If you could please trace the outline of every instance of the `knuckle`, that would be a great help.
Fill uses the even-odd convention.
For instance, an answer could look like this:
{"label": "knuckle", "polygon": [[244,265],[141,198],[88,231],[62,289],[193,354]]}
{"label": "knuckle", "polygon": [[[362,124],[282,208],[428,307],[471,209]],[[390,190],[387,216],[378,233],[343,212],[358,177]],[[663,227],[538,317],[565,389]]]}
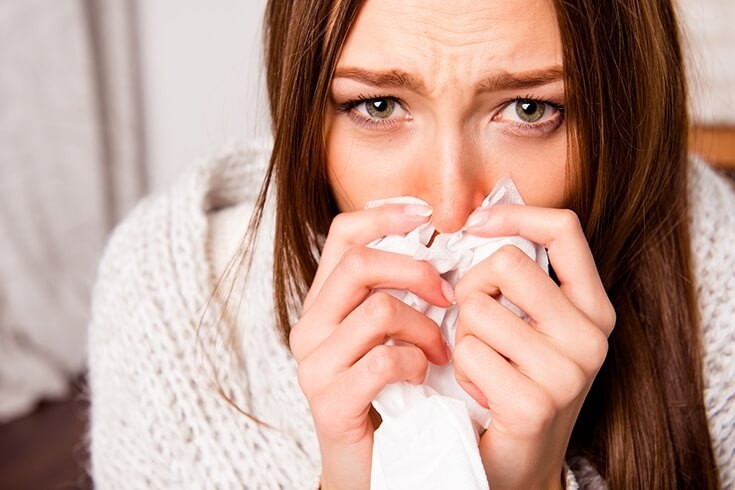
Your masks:
{"label": "knuckle", "polygon": [[340,235],[342,231],[346,228],[346,223],[349,218],[345,213],[340,213],[335,216],[332,221],[329,228],[328,232],[328,236]]}
{"label": "knuckle", "polygon": [[487,313],[485,303],[486,299],[485,294],[474,290],[473,292],[469,293],[458,312],[458,321],[464,325],[471,323],[476,319],[484,317]]}
{"label": "knuckle", "polygon": [[399,306],[396,300],[386,292],[379,291],[374,293],[365,300],[364,305],[364,313],[370,320],[371,325],[375,327],[384,327],[390,324],[397,314]]}
{"label": "knuckle", "polygon": [[363,439],[365,434],[364,423],[366,410],[358,414],[351,413],[350,403],[346,403],[345,395],[332,389],[322,391],[310,400],[309,406],[315,427],[321,439],[340,444],[351,444]]}
{"label": "knuckle", "polygon": [[465,304],[475,290],[476,289],[472,289],[472,285],[464,281],[459,280],[454,288],[455,296],[458,302],[463,305]]}
{"label": "knuckle", "polygon": [[424,260],[416,261],[415,262],[417,269],[417,277],[416,279],[418,283],[428,284],[437,279],[438,275],[436,271],[430,263]]}
{"label": "knuckle", "polygon": [[367,371],[381,379],[389,378],[398,368],[398,359],[396,354],[393,349],[386,345],[380,345],[375,347],[367,353],[366,365]]}
{"label": "knuckle", "polygon": [[604,325],[603,326],[604,330],[609,337],[610,333],[614,330],[617,320],[617,314],[612,304],[608,298],[606,306],[604,309],[605,313]]}
{"label": "knuckle", "polygon": [[302,391],[307,398],[309,397],[309,393],[312,393],[313,391],[312,381],[314,377],[312,376],[313,370],[311,361],[307,358],[298,364],[297,375],[297,379]]}
{"label": "knuckle", "polygon": [[495,221],[500,228],[505,229],[515,222],[517,218],[516,209],[513,205],[503,204],[499,205],[493,209],[493,221]]}
{"label": "knuckle", "polygon": [[300,356],[299,357],[301,342],[301,332],[303,328],[300,321],[293,326],[289,332],[289,347],[295,358],[298,360]]}
{"label": "knuckle", "polygon": [[329,424],[335,419],[335,410],[340,405],[336,403],[333,395],[327,391],[322,391],[311,397],[309,405],[314,421],[317,426],[324,426]]}
{"label": "knuckle", "polygon": [[587,350],[589,359],[588,366],[585,366],[585,369],[590,372],[597,372],[604,362],[608,353],[609,345],[607,336],[602,332],[596,329],[595,329],[588,340],[589,344]]}
{"label": "knuckle", "polygon": [[578,216],[573,210],[569,209],[560,209],[560,226],[564,229],[573,229],[571,230],[581,229],[581,224]]}
{"label": "knuckle", "polygon": [[570,361],[569,364],[564,371],[564,385],[566,388],[566,394],[562,400],[565,405],[571,402],[587,389],[588,382],[588,376],[580,366]]}
{"label": "knuckle", "polygon": [[422,350],[416,346],[412,346],[411,348],[406,350],[407,359],[406,360],[406,364],[409,372],[406,373],[406,378],[419,376],[424,377],[428,368],[428,360]]}
{"label": "knuckle", "polygon": [[465,334],[455,345],[453,353],[453,362],[460,370],[464,371],[464,367],[472,363],[473,350],[471,336]]}
{"label": "knuckle", "polygon": [[544,431],[554,416],[556,411],[556,407],[550,396],[540,389],[534,391],[521,403],[517,410],[526,430],[531,433],[536,433]]}
{"label": "knuckle", "polygon": [[493,254],[490,262],[493,269],[502,274],[512,274],[520,267],[527,258],[524,252],[514,245],[504,245]]}
{"label": "knuckle", "polygon": [[349,274],[360,274],[368,268],[369,258],[369,252],[365,247],[355,246],[348,249],[343,255],[339,263],[339,268]]}

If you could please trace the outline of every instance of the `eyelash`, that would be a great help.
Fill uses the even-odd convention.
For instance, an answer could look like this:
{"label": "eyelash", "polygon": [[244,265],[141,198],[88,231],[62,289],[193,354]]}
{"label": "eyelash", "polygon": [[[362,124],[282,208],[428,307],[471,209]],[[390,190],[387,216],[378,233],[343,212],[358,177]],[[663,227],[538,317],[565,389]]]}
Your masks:
{"label": "eyelash", "polygon": [[[378,99],[389,99],[405,108],[405,104],[398,98],[391,96],[372,96],[361,94],[354,99],[350,100],[338,105],[337,111],[348,115],[353,121],[362,126],[370,128],[377,128],[388,129],[393,127],[401,121],[396,119],[379,121],[381,120],[368,119],[357,113],[354,109],[362,103],[372,101]],[[548,100],[535,97],[531,94],[524,97],[515,97],[505,102],[497,112],[500,113],[511,104],[522,101],[531,101],[544,104],[558,111],[559,116],[542,123],[532,123],[506,122],[518,131],[538,133],[544,133],[549,127],[561,125],[565,118],[565,109],[564,105]]]}
{"label": "eyelash", "polygon": [[543,104],[554,109],[558,112],[558,116],[541,123],[522,123],[514,121],[510,121],[506,123],[519,131],[528,132],[539,134],[549,133],[560,126],[565,121],[565,108],[563,104],[535,97],[530,94],[524,97],[516,97],[503,104],[498,112],[499,113],[506,109],[509,105],[522,101],[531,101]]}
{"label": "eyelash", "polygon": [[405,107],[404,103],[395,97],[391,96],[371,96],[360,94],[356,98],[341,104],[337,107],[337,112],[346,114],[354,121],[358,124],[370,128],[377,128],[381,127],[385,129],[395,126],[399,121],[394,119],[381,121],[372,119],[368,119],[363,116],[357,114],[354,110],[360,104],[378,99],[389,99],[394,101],[403,107]]}

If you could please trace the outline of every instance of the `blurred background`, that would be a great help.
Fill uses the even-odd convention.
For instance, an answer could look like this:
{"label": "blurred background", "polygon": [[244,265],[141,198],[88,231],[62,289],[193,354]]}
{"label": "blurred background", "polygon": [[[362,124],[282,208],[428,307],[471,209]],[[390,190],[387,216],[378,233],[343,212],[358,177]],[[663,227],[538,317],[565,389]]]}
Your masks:
{"label": "blurred background", "polygon": [[[0,489],[91,488],[86,473],[86,400],[84,376],[89,299],[96,266],[110,231],[143,195],[165,188],[191,163],[239,140],[268,137],[269,127],[260,53],[261,20],[266,0],[0,0]],[[691,76],[693,124],[691,138],[694,150],[726,174],[735,171],[735,46],[735,0],[680,0],[680,10],[687,29],[686,40]]]}

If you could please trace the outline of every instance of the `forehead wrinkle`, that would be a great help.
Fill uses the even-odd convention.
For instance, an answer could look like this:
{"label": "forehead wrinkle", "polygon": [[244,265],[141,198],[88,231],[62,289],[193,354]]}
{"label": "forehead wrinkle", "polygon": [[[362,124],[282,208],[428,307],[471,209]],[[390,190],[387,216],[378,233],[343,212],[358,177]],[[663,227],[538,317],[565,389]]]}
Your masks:
{"label": "forehead wrinkle", "polygon": [[[350,65],[374,69],[400,68],[422,78],[428,94],[443,93],[447,90],[460,91],[467,89],[474,91],[481,75],[543,68],[554,64],[556,60],[539,58],[537,27],[546,32],[546,20],[553,21],[532,8],[539,6],[539,2],[528,3],[482,2],[416,0],[412,1],[370,0],[365,6],[372,11],[360,26],[361,46],[373,46],[372,50],[362,47],[368,59],[376,59],[377,65],[361,63],[365,55],[344,60]],[[374,26],[380,26],[380,31],[388,35],[371,40],[377,34]],[[384,54],[372,57],[375,49]],[[514,15],[521,9],[526,13]]]}
{"label": "forehead wrinkle", "polygon": [[[538,16],[532,14],[539,14],[537,7],[539,1],[525,0],[515,3],[511,0],[505,0],[502,7],[495,3],[486,1],[456,2],[441,0],[432,4],[431,0],[418,0],[413,2],[409,1],[391,2],[390,7],[395,10],[391,18],[393,23],[408,19],[412,23],[425,29],[423,34],[431,36],[433,40],[449,47],[467,46],[491,41],[492,27],[501,24],[513,24],[526,29],[531,24],[539,21]],[[460,2],[463,6],[456,6]]]}
{"label": "forehead wrinkle", "polygon": [[463,39],[458,38],[456,43],[449,42],[445,39],[438,38],[435,34],[431,33],[413,31],[409,29],[402,30],[402,35],[413,40],[404,43],[392,53],[396,56],[396,61],[392,62],[391,66],[400,67],[405,71],[414,74],[423,81],[422,91],[428,95],[437,94],[447,89],[460,90],[467,84],[462,81],[472,82],[474,73],[481,69],[479,65],[488,65],[495,56],[487,50],[488,46],[493,42],[492,37],[494,33],[487,32],[487,30],[475,31],[484,38],[469,41],[466,33],[461,33]]}
{"label": "forehead wrinkle", "polygon": [[[425,39],[432,43],[448,48],[459,48],[478,47],[494,40],[493,32],[488,27],[488,23],[493,21],[489,18],[480,19],[476,17],[464,21],[444,22],[440,24],[435,20],[410,17],[411,26],[395,26],[405,33],[404,34]],[[394,22],[398,21],[398,16],[395,16]]]}

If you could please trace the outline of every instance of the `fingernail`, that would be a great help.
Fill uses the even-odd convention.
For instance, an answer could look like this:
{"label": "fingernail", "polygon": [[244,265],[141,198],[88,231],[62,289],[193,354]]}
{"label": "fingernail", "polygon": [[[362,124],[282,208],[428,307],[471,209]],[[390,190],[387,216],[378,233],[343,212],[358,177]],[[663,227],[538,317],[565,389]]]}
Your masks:
{"label": "fingernail", "polygon": [[452,357],[452,354],[451,349],[446,341],[444,341],[444,346],[446,358],[446,362],[447,362],[451,361]]}
{"label": "fingernail", "polygon": [[376,200],[372,200],[365,203],[364,208],[366,210],[381,206],[386,203],[387,199],[380,199]]}
{"label": "fingernail", "polygon": [[467,229],[476,227],[482,224],[487,220],[488,214],[485,209],[475,211],[469,216],[463,229]]}
{"label": "fingernail", "polygon": [[414,216],[423,218],[431,216],[433,209],[428,206],[417,204],[409,204],[404,207],[404,213]]}
{"label": "fingernail", "polygon": [[445,279],[441,279],[441,286],[442,292],[444,296],[452,305],[456,304],[456,300],[453,288]]}

